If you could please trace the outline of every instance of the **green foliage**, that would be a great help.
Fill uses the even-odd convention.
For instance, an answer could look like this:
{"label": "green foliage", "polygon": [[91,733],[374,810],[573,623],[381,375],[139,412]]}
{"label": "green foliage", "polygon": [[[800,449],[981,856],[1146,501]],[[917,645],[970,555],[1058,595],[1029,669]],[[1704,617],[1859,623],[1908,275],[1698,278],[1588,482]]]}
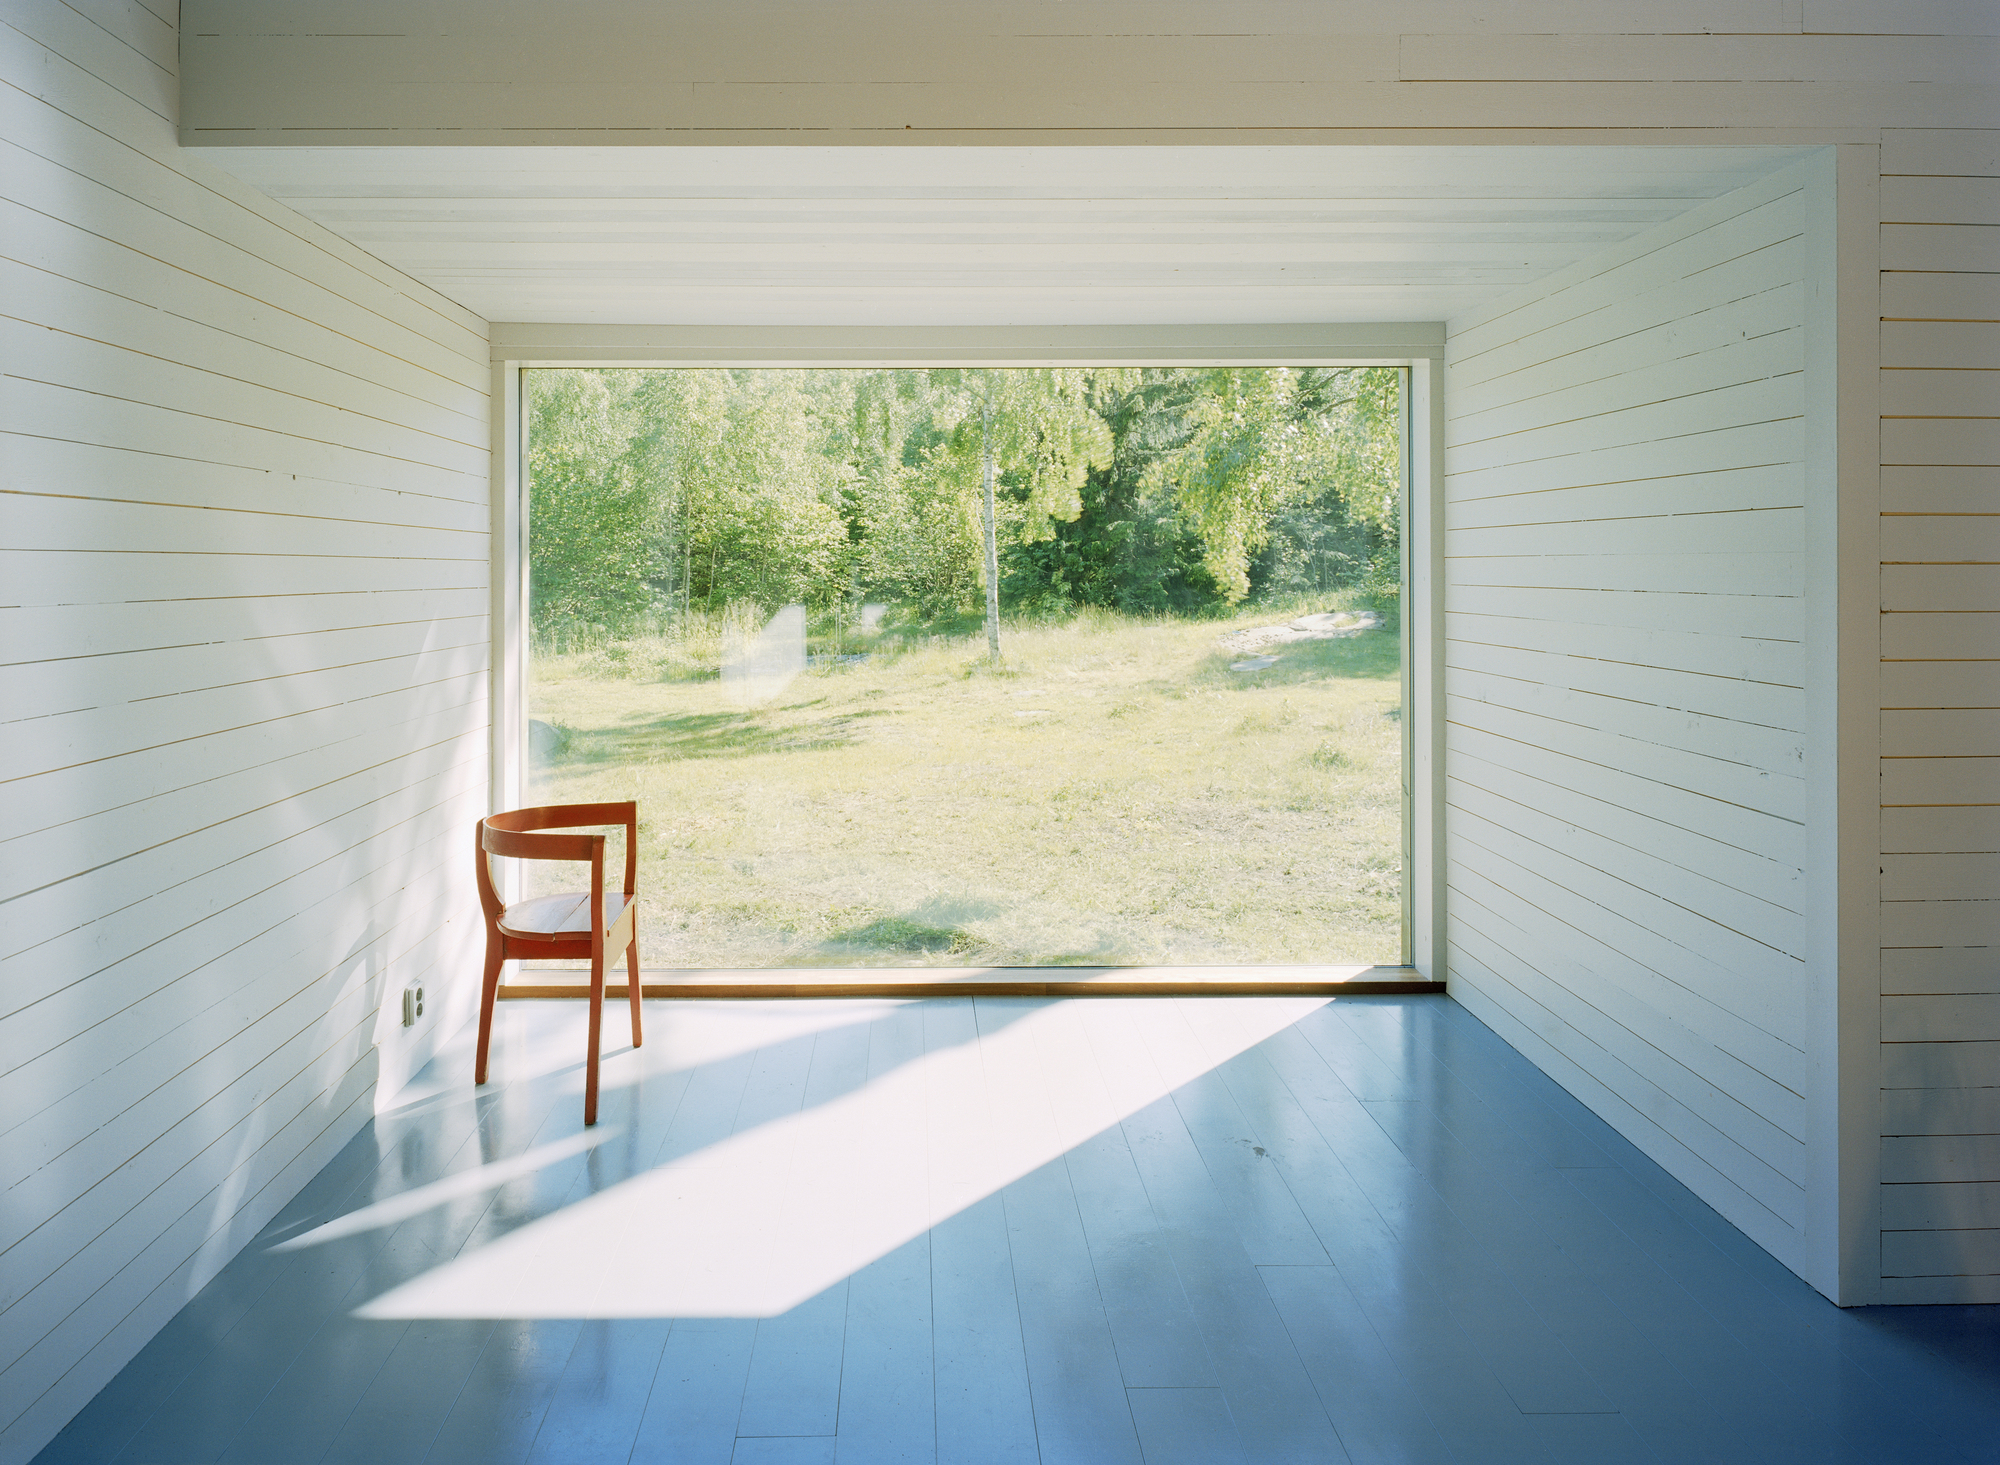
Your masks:
{"label": "green foliage", "polygon": [[593,627],[621,629],[647,608],[651,598],[647,581],[657,562],[661,525],[662,489],[652,461],[649,427],[635,402],[643,380],[638,372],[561,371],[529,373],[529,530],[532,540],[530,601],[534,626],[542,634]]}
{"label": "green foliage", "polygon": [[1203,544],[1202,562],[1230,605],[1251,594],[1253,560],[1273,542],[1273,525],[1285,515],[1293,549],[1324,560],[1329,551],[1351,566],[1353,551],[1311,541],[1315,538],[1338,539],[1341,528],[1358,529],[1371,562],[1381,554],[1380,535],[1394,533],[1398,495],[1396,416],[1399,396],[1396,374],[1389,371],[1296,372],[1280,369],[1213,369],[1194,376],[1199,387],[1178,405],[1181,440],[1146,467],[1144,481],[1150,489],[1169,492],[1192,521]]}
{"label": "green foliage", "polygon": [[975,494],[979,490],[982,455],[989,455],[1010,489],[1010,521],[1016,542],[1030,544],[1052,539],[1056,523],[1075,521],[1082,509],[1081,492],[1091,470],[1112,460],[1112,432],[1090,401],[1096,370],[1071,368],[1025,368],[954,373],[956,391],[938,397],[932,413],[943,440],[931,459],[939,471]]}
{"label": "green foliage", "polygon": [[926,617],[948,614],[970,604],[980,594],[980,533],[977,519],[969,510],[963,485],[931,468],[914,470],[895,465],[874,478],[860,480],[851,498],[853,531],[857,534],[853,580],[872,597],[910,604]]}
{"label": "green foliage", "polygon": [[646,403],[650,415],[667,425],[661,464],[671,497],[679,504],[683,603],[711,609],[746,600],[770,608],[796,601],[821,605],[840,592],[848,567],[848,537],[841,513],[843,490],[853,471],[838,458],[837,405],[796,372],[683,371],[657,374]]}
{"label": "green foliage", "polygon": [[1376,602],[1393,602],[1400,592],[1399,441],[1401,406],[1397,372],[1357,369],[1301,373],[1301,403],[1331,441],[1314,483],[1272,515],[1266,526],[1266,544],[1251,571],[1259,594],[1265,596],[1297,595],[1351,587]]}
{"label": "green foliage", "polygon": [[531,613],[537,643],[580,646],[746,606],[805,603],[816,612],[861,599],[891,600],[930,620],[972,609],[983,587],[981,459],[994,460],[1002,600],[1017,612],[1056,613],[1090,605],[1143,614],[1216,615],[1245,600],[1357,589],[1379,601],[1398,589],[1398,372],[1391,370],[1039,368],[998,370],[541,370],[529,373]]}

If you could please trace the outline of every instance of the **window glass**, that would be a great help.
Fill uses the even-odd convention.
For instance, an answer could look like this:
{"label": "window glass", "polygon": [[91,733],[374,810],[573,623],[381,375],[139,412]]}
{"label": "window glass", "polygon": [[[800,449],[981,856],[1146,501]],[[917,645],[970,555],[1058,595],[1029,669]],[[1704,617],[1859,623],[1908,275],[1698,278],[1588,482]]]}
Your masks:
{"label": "window glass", "polygon": [[527,372],[530,801],[639,800],[642,960],[651,968],[1397,962],[1402,948],[1399,370],[1391,369],[1064,369],[928,370],[539,370]]}

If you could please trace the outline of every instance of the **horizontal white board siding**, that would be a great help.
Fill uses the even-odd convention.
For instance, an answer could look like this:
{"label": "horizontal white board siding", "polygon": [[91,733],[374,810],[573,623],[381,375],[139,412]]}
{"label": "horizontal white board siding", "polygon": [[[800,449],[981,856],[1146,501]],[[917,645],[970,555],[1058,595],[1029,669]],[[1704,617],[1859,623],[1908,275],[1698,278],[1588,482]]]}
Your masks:
{"label": "horizontal white board siding", "polygon": [[1799,1257],[1807,1177],[1804,848],[1806,719],[1804,338],[1805,176],[1796,169],[1743,188],[1447,328],[1445,577],[1448,966],[1453,994],[1764,1246],[1786,1261]]}
{"label": "horizontal white board siding", "polygon": [[[143,6],[11,6],[0,32],[0,454],[0,1196],[0,1462],[25,1461],[357,1130],[376,1090],[421,1060],[477,957],[465,835],[488,792],[488,344],[484,322],[241,183],[180,155],[173,137],[175,28]],[[427,986],[430,1026],[406,1031],[378,1017],[409,982]]]}
{"label": "horizontal white board siding", "polygon": [[2000,131],[1891,131],[1884,134],[1882,173],[1882,614],[1882,1265],[1884,1302],[2000,1302],[2000,838],[2000,292]]}
{"label": "horizontal white board siding", "polygon": [[1292,0],[1093,0],[1014,0],[1001,8],[939,5],[910,0],[669,7],[643,0],[596,0],[584,26],[566,8],[520,0],[431,0],[417,11],[397,0],[293,0],[275,14],[268,0],[188,0],[190,96],[183,138],[222,145],[493,144],[881,143],[892,130],[908,142],[1113,144],[1142,135],[1260,132],[1260,141],[1311,141],[1336,128],[1366,138],[1387,129],[1550,129],[1561,142],[1585,128],[1786,129],[1981,125],[1991,114],[1996,24],[1981,0],[1624,0],[1417,0],[1392,8]]}

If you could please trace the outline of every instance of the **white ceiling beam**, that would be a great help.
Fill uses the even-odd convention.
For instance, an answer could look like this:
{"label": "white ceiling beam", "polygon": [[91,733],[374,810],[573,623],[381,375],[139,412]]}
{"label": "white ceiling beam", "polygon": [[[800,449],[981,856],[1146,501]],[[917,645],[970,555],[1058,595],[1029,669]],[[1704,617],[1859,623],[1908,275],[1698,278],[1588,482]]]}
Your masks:
{"label": "white ceiling beam", "polygon": [[1440,322],[1354,323],[1078,326],[717,327],[602,325],[583,323],[494,322],[491,327],[492,359],[530,365],[615,362],[652,365],[727,365],[747,362],[773,366],[1056,365],[1068,363],[1159,365],[1226,364],[1393,364],[1422,359],[1442,360],[1445,330]]}

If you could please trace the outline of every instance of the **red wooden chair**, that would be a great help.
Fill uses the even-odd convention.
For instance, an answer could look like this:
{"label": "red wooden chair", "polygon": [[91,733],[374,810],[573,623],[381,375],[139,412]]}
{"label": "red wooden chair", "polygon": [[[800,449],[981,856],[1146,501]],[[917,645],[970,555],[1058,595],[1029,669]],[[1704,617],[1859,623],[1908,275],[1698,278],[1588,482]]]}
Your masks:
{"label": "red wooden chair", "polygon": [[[521,958],[590,959],[588,1050],[584,1108],[586,1126],[596,1123],[600,1035],[607,955],[624,948],[627,964],[633,1047],[641,1046],[641,989],[634,903],[637,851],[635,802],[544,806],[496,813],[478,821],[476,832],[476,878],[487,929],[487,947],[481,999],[475,1082],[486,1082],[492,1018],[501,968],[507,960]],[[497,895],[489,863],[492,857],[589,862],[590,890],[530,898],[506,906]],[[604,891],[605,834],[551,834],[538,831],[614,824],[625,827],[625,867],[622,893]]]}

